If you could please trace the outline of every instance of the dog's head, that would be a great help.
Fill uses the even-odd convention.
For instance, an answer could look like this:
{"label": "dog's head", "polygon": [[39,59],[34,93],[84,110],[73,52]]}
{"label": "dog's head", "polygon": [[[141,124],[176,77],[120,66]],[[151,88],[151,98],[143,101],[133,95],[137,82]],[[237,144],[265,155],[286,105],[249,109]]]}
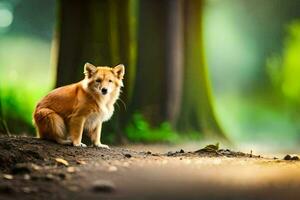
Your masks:
{"label": "dog's head", "polygon": [[87,87],[92,90],[98,92],[102,95],[104,96],[108,95],[114,91],[123,87],[123,80],[122,82],[125,72],[125,68],[123,64],[120,64],[112,68],[110,67],[103,66],[99,66],[97,67],[89,63],[86,63],[84,67],[85,81],[87,81]]}

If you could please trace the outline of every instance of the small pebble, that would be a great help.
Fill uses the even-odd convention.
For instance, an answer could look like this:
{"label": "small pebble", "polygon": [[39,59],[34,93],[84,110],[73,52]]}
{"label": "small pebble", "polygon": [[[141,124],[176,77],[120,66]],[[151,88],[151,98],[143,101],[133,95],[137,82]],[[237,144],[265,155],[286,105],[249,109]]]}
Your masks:
{"label": "small pebble", "polygon": [[124,162],[123,165],[125,167],[129,167],[129,163],[128,162]]}
{"label": "small pebble", "polygon": [[74,173],[76,171],[75,167],[68,167],[67,170],[68,173]]}
{"label": "small pebble", "polygon": [[68,186],[68,188],[70,191],[75,192],[79,191],[80,188],[78,186],[72,185],[74,186]]}
{"label": "small pebble", "polygon": [[118,170],[116,166],[109,166],[108,171],[110,172],[114,172]]}
{"label": "small pebble", "polygon": [[63,180],[71,178],[69,177],[71,176],[65,173],[59,173],[57,174],[59,178]]}
{"label": "small pebble", "polygon": [[23,178],[25,179],[23,180],[30,180],[31,178],[29,174],[24,174]]}
{"label": "small pebble", "polygon": [[297,156],[286,155],[283,159],[284,160],[288,160],[295,161],[299,160],[299,157]]}
{"label": "small pebble", "polygon": [[26,174],[31,173],[31,169],[32,169],[30,165],[31,164],[25,163],[17,163],[12,169],[12,173],[15,174]]}
{"label": "small pebble", "polygon": [[115,191],[115,187],[116,188],[113,182],[108,180],[98,180],[94,182],[92,186],[92,190],[95,192],[102,192],[109,193]]}
{"label": "small pebble", "polygon": [[299,158],[298,156],[294,156],[290,159],[295,161],[300,159]]}
{"label": "small pebble", "polygon": [[289,155],[287,155],[282,159],[287,160],[291,160],[292,157]]}
{"label": "small pebble", "polygon": [[131,158],[133,156],[131,154],[127,153],[123,155],[127,158]]}
{"label": "small pebble", "polygon": [[23,187],[22,190],[23,192],[28,194],[34,192],[34,190],[29,187]]}
{"label": "small pebble", "polygon": [[54,180],[54,176],[51,174],[47,174],[45,177],[45,179],[49,181]]}

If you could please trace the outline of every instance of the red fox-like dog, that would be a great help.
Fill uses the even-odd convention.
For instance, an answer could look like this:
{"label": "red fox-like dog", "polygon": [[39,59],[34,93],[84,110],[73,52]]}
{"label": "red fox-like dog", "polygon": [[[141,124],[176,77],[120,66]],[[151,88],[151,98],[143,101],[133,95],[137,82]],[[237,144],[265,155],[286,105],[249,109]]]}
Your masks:
{"label": "red fox-like dog", "polygon": [[101,143],[101,131],[102,123],[110,119],[114,111],[114,104],[119,97],[120,91],[123,86],[123,82],[122,82],[125,71],[124,65],[120,64],[113,68],[107,67],[97,67],[89,63],[85,63],[84,70],[85,78],[81,81],[76,83],[58,88],[52,91],[38,103],[33,114],[34,122],[39,137],[43,139],[53,140],[61,144],[73,144],[73,146],[87,147],[81,142],[83,130],[86,130],[90,138],[93,145],[97,147],[110,148],[106,145]]}

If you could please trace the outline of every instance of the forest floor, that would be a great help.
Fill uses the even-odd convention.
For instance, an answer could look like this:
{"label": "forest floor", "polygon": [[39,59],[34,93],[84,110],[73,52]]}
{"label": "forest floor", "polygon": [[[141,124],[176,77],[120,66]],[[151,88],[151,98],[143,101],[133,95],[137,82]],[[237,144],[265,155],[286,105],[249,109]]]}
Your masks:
{"label": "forest floor", "polygon": [[297,157],[284,159],[280,158],[258,156],[229,150],[219,149],[213,145],[201,149],[197,151],[187,152],[181,150],[163,153],[148,152],[145,146],[144,151],[131,150],[118,147],[111,147],[111,150],[91,147],[83,148],[62,145],[29,137],[0,137],[0,199],[91,199],[207,199],[256,199],[283,199],[287,200],[300,199],[300,162]]}

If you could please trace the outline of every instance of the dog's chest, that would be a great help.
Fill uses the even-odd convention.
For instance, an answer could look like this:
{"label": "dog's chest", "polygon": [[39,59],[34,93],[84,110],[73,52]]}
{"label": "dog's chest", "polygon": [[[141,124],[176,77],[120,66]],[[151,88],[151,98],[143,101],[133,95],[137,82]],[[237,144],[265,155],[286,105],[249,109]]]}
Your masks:
{"label": "dog's chest", "polygon": [[86,120],[84,126],[85,129],[93,129],[97,127],[98,123],[102,122],[101,121],[100,115],[97,113],[93,113],[89,115]]}
{"label": "dog's chest", "polygon": [[110,119],[113,113],[113,109],[108,109],[108,108],[103,106],[103,107],[100,108],[100,112],[94,112],[90,114],[89,115],[86,120],[84,127],[86,129],[94,129],[98,124],[108,120]]}

